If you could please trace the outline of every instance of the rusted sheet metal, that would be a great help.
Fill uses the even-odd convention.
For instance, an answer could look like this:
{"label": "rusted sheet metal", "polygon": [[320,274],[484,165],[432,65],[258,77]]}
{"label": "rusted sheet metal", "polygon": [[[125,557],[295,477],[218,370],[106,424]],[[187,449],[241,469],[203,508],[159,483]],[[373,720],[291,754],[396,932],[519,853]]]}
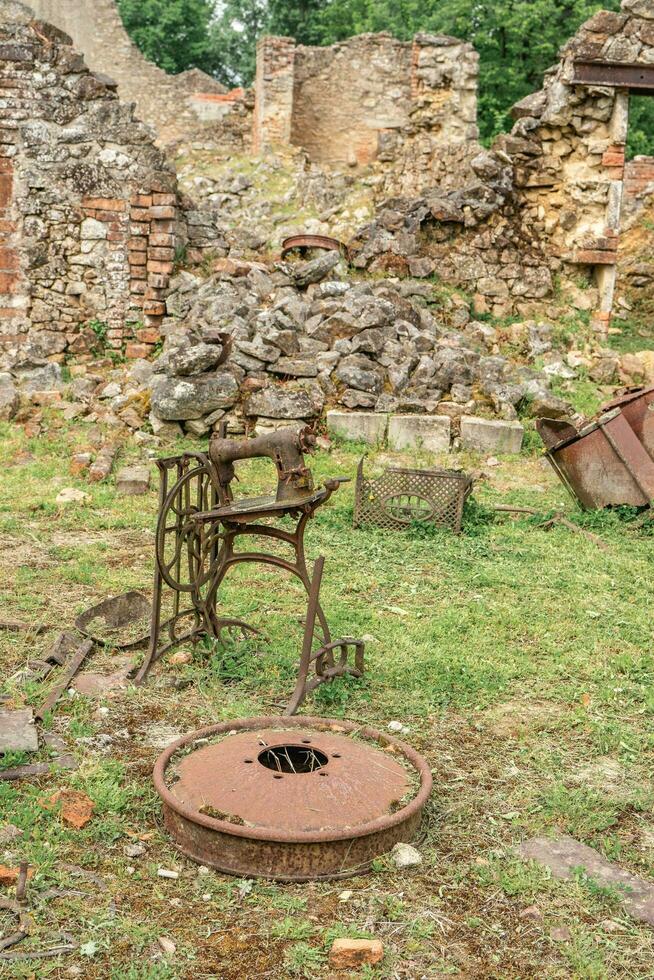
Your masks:
{"label": "rusted sheet metal", "polygon": [[166,826],[182,851],[195,860],[230,874],[294,881],[347,876],[365,868],[373,858],[414,835],[433,784],[428,763],[408,745],[373,729],[340,720],[262,717],[227,722],[198,731],[169,746],[156,763],[153,783],[163,801]]}
{"label": "rusted sheet metal", "polygon": [[593,85],[617,88],[650,93],[654,93],[654,66],[650,65],[596,60],[580,60],[575,61],[573,67],[573,84]]}
{"label": "rusted sheet metal", "polygon": [[654,461],[648,454],[620,409],[615,409],[587,427],[557,443],[552,441],[552,427],[557,424],[554,420],[544,419],[537,420],[537,429],[547,446],[546,455],[551,464],[572,495],[577,498],[584,508],[600,508],[613,505],[647,506],[654,498]]}
{"label": "rusted sheet metal", "polygon": [[305,250],[309,248],[317,248],[338,251],[349,261],[350,257],[350,253],[348,247],[342,242],[329,236],[306,234],[287,237],[282,243],[282,250],[281,254],[283,259],[291,250],[296,249]]}
{"label": "rusted sheet metal", "polygon": [[606,412],[619,408],[639,440],[653,460],[654,458],[654,386],[632,389],[624,394],[603,406],[602,411]]}
{"label": "rusted sheet metal", "polygon": [[146,596],[136,591],[129,592],[107,599],[80,614],[75,621],[76,628],[83,634],[92,639],[97,643],[121,649],[128,649],[137,646],[147,640],[149,635],[149,621],[151,606]]}

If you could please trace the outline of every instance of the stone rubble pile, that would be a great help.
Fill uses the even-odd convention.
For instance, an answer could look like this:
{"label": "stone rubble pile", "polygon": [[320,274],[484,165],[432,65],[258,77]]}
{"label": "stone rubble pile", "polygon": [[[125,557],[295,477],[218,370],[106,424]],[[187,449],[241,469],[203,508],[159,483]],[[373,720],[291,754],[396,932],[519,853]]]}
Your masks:
{"label": "stone rubble pile", "polygon": [[[433,285],[412,278],[363,280],[345,278],[338,252],[325,252],[308,261],[278,263],[273,267],[229,258],[217,260],[208,279],[184,271],[173,281],[162,329],[165,339],[163,355],[155,362],[152,383],[152,411],[154,419],[184,424],[189,431],[201,436],[227,415],[233,428],[257,420],[260,426],[314,419],[331,407],[380,412],[446,416],[453,420],[478,413],[514,420],[528,404],[560,414],[569,407],[550,392],[548,376],[531,365],[518,366],[498,353],[495,329],[471,317],[466,302],[456,296],[437,299]],[[532,360],[551,349],[549,326],[532,323],[528,337]],[[229,335],[229,350],[224,352],[225,334]]]}

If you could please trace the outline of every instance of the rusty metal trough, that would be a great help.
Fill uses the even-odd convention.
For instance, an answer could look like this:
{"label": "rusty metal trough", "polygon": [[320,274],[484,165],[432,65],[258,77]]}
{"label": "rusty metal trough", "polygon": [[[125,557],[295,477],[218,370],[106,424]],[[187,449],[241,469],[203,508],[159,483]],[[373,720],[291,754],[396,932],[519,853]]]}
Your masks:
{"label": "rusty metal trough", "polygon": [[546,446],[546,456],[569,492],[587,509],[600,508],[615,505],[648,506],[654,498],[654,459],[648,453],[621,409],[615,408],[594,422],[578,431],[571,425],[558,420],[540,419],[536,422],[537,429]]}

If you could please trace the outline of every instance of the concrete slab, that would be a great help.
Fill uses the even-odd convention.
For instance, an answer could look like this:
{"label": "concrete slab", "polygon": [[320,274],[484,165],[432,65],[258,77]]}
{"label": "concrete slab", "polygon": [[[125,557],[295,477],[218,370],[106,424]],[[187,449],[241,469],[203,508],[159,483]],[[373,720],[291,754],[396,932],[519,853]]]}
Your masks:
{"label": "concrete slab", "polygon": [[623,896],[621,903],[626,912],[635,919],[654,926],[654,883],[624,870],[617,864],[609,861],[598,852],[567,835],[554,838],[538,837],[524,842],[520,847],[518,852],[523,859],[531,859],[548,868],[556,878],[571,879],[575,870],[580,868],[595,882],[606,887],[610,887]]}
{"label": "concrete slab", "polygon": [[8,709],[0,710],[0,752],[17,751],[25,751],[29,752],[38,750],[38,735],[34,723],[34,717],[32,708],[25,709]]}
{"label": "concrete slab", "polygon": [[343,412],[334,410],[327,412],[327,427],[329,435],[335,435],[348,440],[363,442],[370,445],[381,444],[385,439],[389,416],[385,413],[365,412]]}
{"label": "concrete slab", "polygon": [[520,452],[524,433],[524,428],[519,422],[487,419],[470,416],[461,416],[461,443],[463,448],[482,452],[505,453],[515,454]]}
{"label": "concrete slab", "polygon": [[388,438],[389,447],[395,450],[412,449],[422,449],[434,452],[449,451],[451,439],[451,420],[449,416],[423,415],[394,415],[389,419]]}

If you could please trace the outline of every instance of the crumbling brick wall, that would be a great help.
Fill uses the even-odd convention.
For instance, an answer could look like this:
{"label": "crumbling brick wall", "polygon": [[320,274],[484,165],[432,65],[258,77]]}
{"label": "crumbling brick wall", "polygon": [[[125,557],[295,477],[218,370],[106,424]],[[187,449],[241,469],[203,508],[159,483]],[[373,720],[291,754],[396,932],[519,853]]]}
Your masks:
{"label": "crumbling brick wall", "polygon": [[136,103],[136,116],[154,127],[161,142],[167,143],[181,136],[191,136],[204,129],[220,131],[220,116],[213,115],[203,124],[206,115],[199,111],[194,99],[198,93],[218,95],[225,92],[225,87],[205,73],[196,69],[171,76],[144,57],[127,35],[114,0],[30,0],[30,5],[37,17],[59,28],[70,36],[76,49],[84,55],[86,63],[92,71],[104,73],[116,81],[120,99]]}
{"label": "crumbling brick wall", "polygon": [[478,150],[476,116],[478,55],[470,45],[454,38],[420,34],[410,43],[399,41],[387,33],[359,35],[329,47],[296,46],[292,38],[266,37],[260,40],[257,52],[257,65],[254,146],[256,153],[270,145],[290,143],[305,149],[312,162],[356,166],[379,162],[386,174],[385,189],[407,193],[439,180],[451,184],[453,170],[460,182],[467,158]]}
{"label": "crumbling brick wall", "polygon": [[90,72],[64,32],[35,19],[31,10],[21,4],[2,0],[0,7],[0,82],[4,103],[0,143],[0,349],[8,359],[20,359],[26,349],[53,360],[63,360],[66,353],[84,354],[96,340],[96,331],[104,332],[109,345],[133,355],[146,353],[157,340],[169,276],[172,272],[178,213],[176,176],[152,141],[151,131],[133,118],[133,107],[120,102],[112,86]]}

